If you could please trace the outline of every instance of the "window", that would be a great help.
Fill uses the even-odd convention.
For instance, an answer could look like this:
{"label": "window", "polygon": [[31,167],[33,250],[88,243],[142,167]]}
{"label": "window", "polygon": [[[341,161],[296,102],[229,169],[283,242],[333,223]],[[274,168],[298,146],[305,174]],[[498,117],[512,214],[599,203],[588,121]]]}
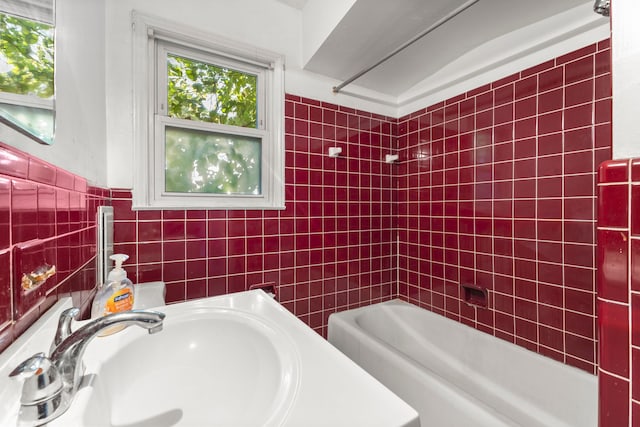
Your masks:
{"label": "window", "polygon": [[134,93],[136,103],[135,142],[138,147],[135,163],[138,167],[133,189],[134,208],[275,209],[283,207],[283,64],[280,56],[206,34],[187,32],[184,28],[134,13]]}
{"label": "window", "polygon": [[0,9],[0,120],[4,123],[28,134],[34,135],[41,142],[49,144],[53,143],[54,115],[54,29],[51,23],[52,17],[45,8],[22,1],[13,1],[2,5]]}

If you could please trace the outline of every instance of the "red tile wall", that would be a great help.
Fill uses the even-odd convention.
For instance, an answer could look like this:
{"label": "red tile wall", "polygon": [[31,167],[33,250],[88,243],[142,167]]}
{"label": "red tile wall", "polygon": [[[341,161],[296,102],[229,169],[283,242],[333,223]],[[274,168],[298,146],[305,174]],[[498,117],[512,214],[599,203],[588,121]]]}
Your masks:
{"label": "red tile wall", "polygon": [[[596,372],[595,169],[611,155],[611,79],[608,41],[604,41],[463,94],[398,120],[292,95],[286,96],[286,209],[281,211],[131,211],[131,191],[88,188],[84,180],[3,145],[0,155],[0,228],[0,275],[0,350],[62,294],[92,286],[96,280],[91,261],[95,250],[95,208],[110,198],[115,210],[115,250],[131,255],[127,269],[134,282],[165,280],[170,302],[240,291],[262,283],[276,286],[281,303],[324,336],[329,313],[398,296],[494,335],[591,372]],[[58,274],[35,292],[23,296],[18,285],[24,252],[29,263],[43,259],[58,266]],[[488,289],[487,309],[466,304],[460,282]],[[344,150],[338,158],[329,158],[326,151],[336,145]],[[401,154],[399,163],[384,163],[385,154]]]}
{"label": "red tile wall", "polygon": [[[96,229],[95,213],[98,205],[105,203],[108,199],[108,191],[90,187],[85,180],[4,144],[0,144],[0,352],[4,349],[60,297],[86,295],[95,286],[95,267]],[[21,287],[22,276],[45,264],[56,267],[57,273],[36,288],[26,291]]]}
{"label": "red tile wall", "polygon": [[608,161],[602,164],[599,171],[598,192],[598,321],[600,342],[599,355],[600,364],[598,369],[600,391],[599,408],[599,427],[640,426],[640,159]]}
{"label": "red tile wall", "polygon": [[[285,153],[286,209],[279,211],[132,211],[130,191],[113,191],[116,251],[130,255],[127,270],[135,283],[164,279],[167,285],[167,300],[172,302],[245,290],[255,285],[270,283],[277,287],[279,302],[324,336],[328,316],[333,312],[388,299],[396,295],[396,264],[392,180],[392,165],[384,163],[384,156],[392,152],[395,141],[396,126],[394,119],[287,94],[285,105]],[[342,147],[342,154],[336,158],[327,157],[328,148]]]}
{"label": "red tile wall", "polygon": [[[611,85],[609,40],[605,40],[468,92],[402,118],[398,122],[398,148],[401,162],[397,165],[399,254],[399,293],[412,302],[491,334],[595,374],[597,365],[596,304],[595,174],[597,165],[611,157]],[[469,284],[487,290],[487,308],[466,304],[461,284]]]}

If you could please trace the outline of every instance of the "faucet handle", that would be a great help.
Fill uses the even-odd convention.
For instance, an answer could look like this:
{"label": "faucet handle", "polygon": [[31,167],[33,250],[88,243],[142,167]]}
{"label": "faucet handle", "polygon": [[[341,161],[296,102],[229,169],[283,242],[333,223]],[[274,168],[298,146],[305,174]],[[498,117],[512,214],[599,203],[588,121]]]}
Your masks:
{"label": "faucet handle", "polygon": [[23,386],[21,398],[21,404],[26,405],[31,405],[36,404],[61,392],[63,384],[58,371],[49,358],[42,353],[37,353],[17,366],[9,375],[9,377],[20,378],[24,378],[25,381]]}
{"label": "faucet handle", "polygon": [[49,354],[52,354],[59,344],[67,338],[72,333],[71,328],[71,323],[74,318],[80,313],[80,309],[76,307],[72,307],[63,311],[60,315],[53,343],[52,343]]}

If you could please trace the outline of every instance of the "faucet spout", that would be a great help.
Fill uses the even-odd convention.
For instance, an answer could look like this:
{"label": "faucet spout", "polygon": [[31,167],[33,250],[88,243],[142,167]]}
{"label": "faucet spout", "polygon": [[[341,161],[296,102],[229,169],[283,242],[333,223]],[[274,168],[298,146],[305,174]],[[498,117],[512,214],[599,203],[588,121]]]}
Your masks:
{"label": "faucet spout", "polygon": [[161,331],[165,314],[148,310],[132,310],[108,315],[92,321],[72,333],[70,326],[71,320],[77,313],[77,309],[69,309],[62,314],[49,358],[42,353],[36,354],[18,366],[9,376],[25,378],[21,400],[21,405],[18,426],[38,426],[43,425],[63,414],[69,407],[80,385],[84,369],[82,358],[87,347],[94,337],[109,328],[116,326],[126,327],[134,325],[147,329],[150,334]]}
{"label": "faucet spout", "polygon": [[72,333],[57,346],[50,356],[51,361],[58,370],[65,386],[73,395],[78,390],[83,372],[82,357],[91,340],[105,330],[116,325],[126,327],[134,325],[147,329],[150,334],[162,331],[162,322],[165,317],[164,313],[146,310],[132,310],[112,314],[99,318],[89,323]]}

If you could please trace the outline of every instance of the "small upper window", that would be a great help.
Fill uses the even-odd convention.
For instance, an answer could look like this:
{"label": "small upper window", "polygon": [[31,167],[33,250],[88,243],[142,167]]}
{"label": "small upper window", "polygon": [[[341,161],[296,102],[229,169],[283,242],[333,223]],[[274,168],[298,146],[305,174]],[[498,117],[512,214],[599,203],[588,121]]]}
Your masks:
{"label": "small upper window", "polygon": [[[53,125],[54,115],[53,111],[54,79],[54,29],[52,24],[21,16],[0,12],[0,117],[7,124],[24,130],[48,144],[53,143]],[[15,12],[27,12],[31,10],[25,7]]]}
{"label": "small upper window", "polygon": [[[134,208],[241,208],[283,208],[283,183],[282,106],[283,102],[282,65],[279,56],[255,59],[255,49],[243,51],[235,44],[232,48],[219,41],[206,43],[195,37],[169,31],[165,25],[150,24],[149,18],[136,17],[135,27],[153,36],[139,42],[146,45],[147,63],[135,71],[141,85],[136,90],[140,100],[146,99],[144,112],[139,104],[141,121],[137,133],[143,137],[138,151],[140,168],[134,187]],[[141,75],[154,83],[148,94],[139,93],[152,86],[144,84]]]}

